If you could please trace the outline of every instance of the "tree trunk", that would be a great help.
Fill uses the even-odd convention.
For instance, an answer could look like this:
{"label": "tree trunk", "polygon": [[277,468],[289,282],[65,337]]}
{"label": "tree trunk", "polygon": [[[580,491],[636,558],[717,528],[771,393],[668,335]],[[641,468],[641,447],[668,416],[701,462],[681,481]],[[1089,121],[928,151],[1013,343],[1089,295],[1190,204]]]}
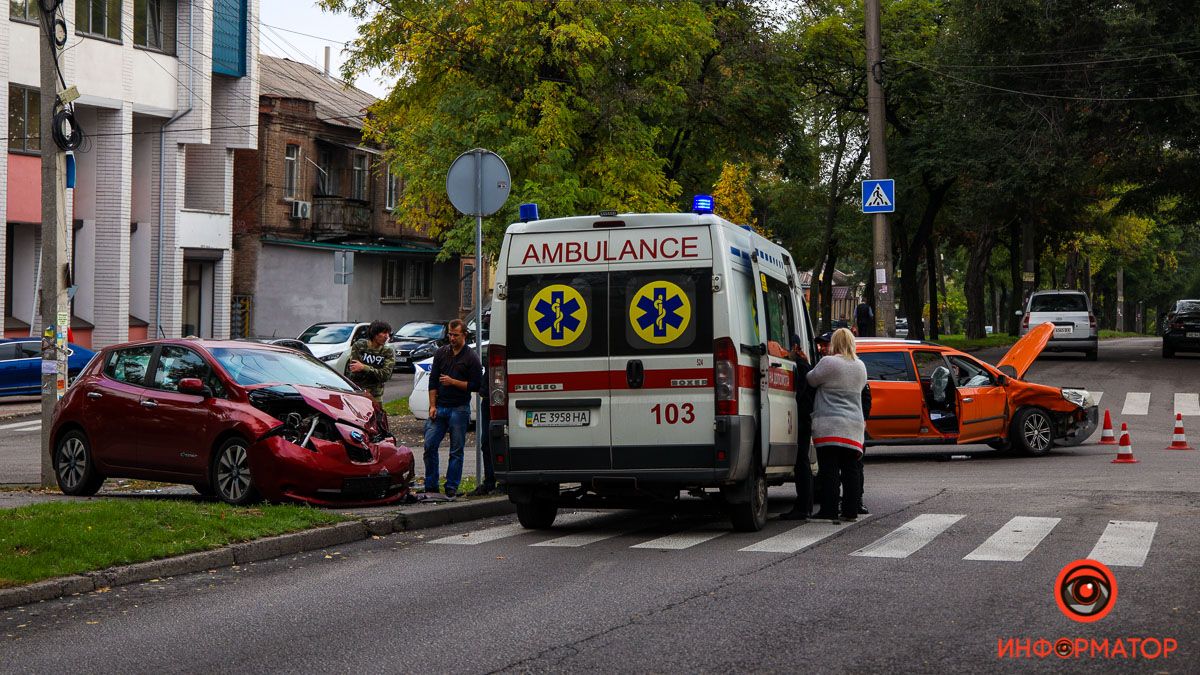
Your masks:
{"label": "tree trunk", "polygon": [[1064,283],[1065,287],[1075,289],[1080,287],[1078,280],[1078,272],[1080,256],[1077,249],[1072,249],[1067,252],[1066,267],[1064,274]]}
{"label": "tree trunk", "polygon": [[[931,340],[939,340],[939,326],[938,277],[937,270],[939,263],[935,241],[931,236],[926,243],[926,253],[929,295],[929,336]],[[910,328],[912,322],[910,316]]]}
{"label": "tree trunk", "polygon": [[965,329],[966,338],[977,339],[985,337],[986,303],[984,295],[986,282],[995,235],[989,226],[985,226],[971,250],[964,286],[967,304],[967,319]]}
{"label": "tree trunk", "polygon": [[832,287],[835,268],[838,254],[837,249],[837,241],[835,237],[830,243],[830,249],[825,261],[825,266],[822,276],[822,325],[821,332],[829,332],[832,328]]}
{"label": "tree trunk", "polygon": [[1014,219],[1008,223],[1007,230],[1009,237],[1010,279],[1012,291],[1007,308],[1007,319],[1005,323],[1009,335],[1016,336],[1020,333],[1021,318],[1015,313],[1023,309],[1024,294],[1020,291],[1024,286],[1022,279],[1022,261],[1021,257],[1022,245],[1022,229],[1018,220]]}

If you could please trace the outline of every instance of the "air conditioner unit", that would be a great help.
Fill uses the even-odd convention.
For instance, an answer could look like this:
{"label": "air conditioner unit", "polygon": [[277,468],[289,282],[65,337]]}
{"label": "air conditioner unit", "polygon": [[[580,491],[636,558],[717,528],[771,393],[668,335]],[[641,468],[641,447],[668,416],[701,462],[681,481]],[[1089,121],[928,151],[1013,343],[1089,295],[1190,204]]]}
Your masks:
{"label": "air conditioner unit", "polygon": [[310,217],[311,203],[306,201],[291,201],[291,219],[307,219]]}

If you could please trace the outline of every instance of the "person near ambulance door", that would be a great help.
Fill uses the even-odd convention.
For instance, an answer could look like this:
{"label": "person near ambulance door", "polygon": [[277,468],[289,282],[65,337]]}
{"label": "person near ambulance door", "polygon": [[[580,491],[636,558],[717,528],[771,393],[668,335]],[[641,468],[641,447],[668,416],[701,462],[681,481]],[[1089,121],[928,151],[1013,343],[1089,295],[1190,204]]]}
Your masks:
{"label": "person near ambulance door", "polygon": [[347,377],[353,382],[369,392],[377,403],[382,404],[385,383],[392,377],[395,358],[394,352],[388,344],[392,330],[390,325],[383,321],[374,321],[369,325],[366,338],[357,340],[352,344],[347,369]]}
{"label": "person near ambulance door", "polygon": [[841,515],[844,520],[856,521],[861,505],[861,489],[859,462],[863,452],[865,436],[865,419],[863,413],[862,391],[867,384],[866,366],[856,356],[854,335],[845,328],[834,331],[830,346],[830,355],[820,360],[806,376],[808,384],[816,388],[812,419],[812,434],[818,457],[818,493],[820,508],[814,518],[838,521],[838,486],[842,488]]}
{"label": "person near ambulance door", "polygon": [[483,465],[483,482],[471,492],[469,496],[485,496],[497,490],[496,480],[492,458],[489,428],[490,420],[489,402],[486,394],[489,380],[486,364],[480,387],[480,397],[478,405],[478,414],[481,421],[482,435],[480,441],[480,448]]}
{"label": "person near ambulance door", "polygon": [[431,494],[439,492],[439,448],[446,433],[450,433],[450,446],[445,485],[445,495],[452,498],[456,496],[462,473],[465,439],[470,422],[470,405],[472,393],[480,391],[482,366],[476,353],[465,346],[466,326],[461,320],[455,319],[448,324],[449,344],[440,348],[434,355],[429,378],[429,415],[425,425],[424,442],[425,492]]}
{"label": "person near ambulance door", "polygon": [[797,499],[791,511],[785,513],[780,516],[782,520],[806,521],[812,512],[813,499],[812,490],[813,479],[809,451],[811,439],[812,423],[811,417],[814,398],[814,388],[807,385],[806,374],[812,370],[808,357],[803,350],[801,339],[793,334],[791,357],[797,362],[794,375],[797,404],[797,451],[794,470]]}
{"label": "person near ambulance door", "polygon": [[859,303],[855,310],[855,318],[858,337],[875,337],[875,316],[872,307],[864,301]]}

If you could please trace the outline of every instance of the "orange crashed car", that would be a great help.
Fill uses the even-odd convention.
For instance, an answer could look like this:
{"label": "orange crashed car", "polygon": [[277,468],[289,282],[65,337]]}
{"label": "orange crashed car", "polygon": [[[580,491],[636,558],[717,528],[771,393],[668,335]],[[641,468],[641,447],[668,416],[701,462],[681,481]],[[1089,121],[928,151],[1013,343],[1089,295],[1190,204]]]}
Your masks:
{"label": "orange crashed car", "polygon": [[995,367],[955,349],[927,342],[892,339],[858,339],[857,351],[867,368],[872,398],[871,413],[867,421],[867,445],[952,444],[986,443],[996,449],[1015,448],[1032,455],[1046,454],[1054,445],[1067,446],[1080,444],[1093,434],[1098,424],[1098,408],[1092,395],[1084,389],[1055,387],[1025,381],[1021,379],[1053,335],[1054,324],[1043,323],[1018,341]]}

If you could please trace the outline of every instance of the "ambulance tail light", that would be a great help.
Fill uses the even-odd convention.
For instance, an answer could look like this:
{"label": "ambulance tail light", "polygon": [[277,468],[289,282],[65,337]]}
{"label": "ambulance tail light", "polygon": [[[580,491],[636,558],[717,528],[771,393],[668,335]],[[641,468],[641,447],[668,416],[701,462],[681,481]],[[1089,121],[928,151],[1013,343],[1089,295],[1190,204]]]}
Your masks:
{"label": "ambulance tail light", "polygon": [[503,345],[491,344],[488,348],[488,368],[489,416],[491,421],[500,421],[507,422],[507,363],[506,350]]}
{"label": "ambulance tail light", "polygon": [[717,416],[738,414],[738,393],[737,378],[738,354],[731,338],[718,338],[714,343],[714,370],[715,412]]}

